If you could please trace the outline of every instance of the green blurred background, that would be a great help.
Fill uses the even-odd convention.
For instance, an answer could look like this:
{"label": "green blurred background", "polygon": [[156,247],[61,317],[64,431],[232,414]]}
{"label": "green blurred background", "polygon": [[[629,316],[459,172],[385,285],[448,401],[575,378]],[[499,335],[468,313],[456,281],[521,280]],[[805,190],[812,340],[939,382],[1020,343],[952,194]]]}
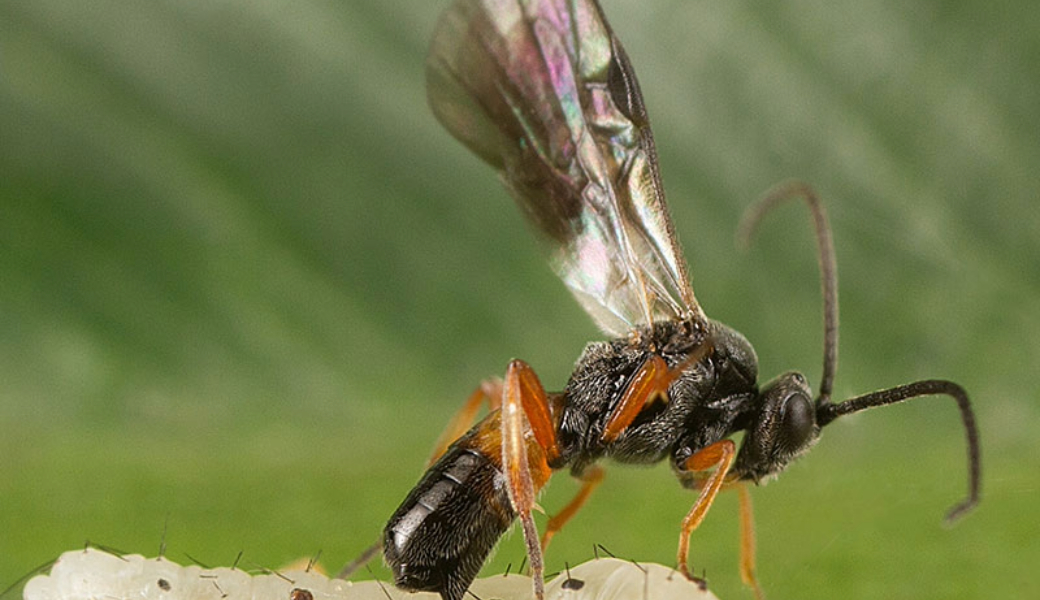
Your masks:
{"label": "green blurred background", "polygon": [[[0,589],[48,558],[89,541],[154,556],[164,533],[169,557],[214,565],[275,566],[322,551],[322,561],[335,570],[368,544],[412,485],[443,423],[480,379],[501,372],[512,356],[529,360],[549,388],[561,388],[584,344],[599,334],[548,269],[532,236],[491,173],[440,129],[424,103],[423,60],[432,25],[447,2],[182,0],[171,2],[8,0],[0,4]],[[836,392],[841,397],[930,376],[955,379],[972,392],[984,441],[984,503],[952,530],[941,527],[942,512],[965,493],[964,441],[956,410],[946,398],[927,399],[835,423],[812,453],[768,487],[755,490],[761,580],[772,598],[922,598],[1020,597],[1040,561],[1038,402],[1040,259],[1040,12],[1032,2],[909,1],[756,3],[743,1],[604,1],[634,61],[654,123],[672,210],[705,310],[745,333],[757,347],[764,378],[797,367],[818,382],[821,342],[814,246],[804,209],[793,205],[771,216],[750,253],[735,253],[732,235],[742,210],[772,184],[794,176],[817,185],[832,216],[841,275],[842,349]],[[614,468],[588,507],[552,544],[550,570],[588,559],[597,543],[622,557],[673,564],[679,521],[693,500],[664,469]],[[693,539],[692,559],[722,598],[748,598],[737,577],[736,501],[728,493]],[[522,560],[520,535],[510,536],[487,569],[490,574]],[[541,499],[549,513],[563,505],[577,487],[561,475]]]}

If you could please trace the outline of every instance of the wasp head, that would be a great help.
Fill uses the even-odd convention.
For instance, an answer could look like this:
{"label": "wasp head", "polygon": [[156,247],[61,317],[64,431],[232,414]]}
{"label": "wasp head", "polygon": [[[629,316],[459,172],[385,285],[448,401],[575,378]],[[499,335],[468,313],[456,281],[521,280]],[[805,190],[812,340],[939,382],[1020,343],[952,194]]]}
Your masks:
{"label": "wasp head", "polygon": [[739,479],[758,482],[781,472],[789,463],[812,447],[818,438],[820,429],[817,423],[815,407],[809,387],[804,377],[798,372],[788,372],[769,382],[760,392],[757,412],[752,414],[750,424],[745,435],[733,469]]}

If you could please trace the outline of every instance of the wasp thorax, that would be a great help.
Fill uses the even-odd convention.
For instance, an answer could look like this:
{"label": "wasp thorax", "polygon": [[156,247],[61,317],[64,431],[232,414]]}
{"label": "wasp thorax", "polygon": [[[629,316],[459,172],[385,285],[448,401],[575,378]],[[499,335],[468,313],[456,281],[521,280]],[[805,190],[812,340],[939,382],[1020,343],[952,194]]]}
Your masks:
{"label": "wasp thorax", "polygon": [[815,411],[810,389],[804,377],[798,372],[788,372],[768,383],[759,394],[759,409],[745,435],[734,469],[741,479],[757,481],[778,474],[793,460],[809,449],[818,438],[820,429],[816,422]]}

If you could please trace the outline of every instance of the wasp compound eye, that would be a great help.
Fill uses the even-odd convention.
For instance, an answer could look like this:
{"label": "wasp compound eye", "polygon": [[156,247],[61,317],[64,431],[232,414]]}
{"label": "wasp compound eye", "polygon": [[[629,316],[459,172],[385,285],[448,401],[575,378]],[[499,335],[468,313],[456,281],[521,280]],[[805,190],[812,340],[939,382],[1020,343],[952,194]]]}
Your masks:
{"label": "wasp compound eye", "polygon": [[815,437],[816,427],[814,410],[810,399],[799,391],[788,396],[783,406],[779,429],[776,441],[776,451],[787,454],[796,452],[805,446]]}

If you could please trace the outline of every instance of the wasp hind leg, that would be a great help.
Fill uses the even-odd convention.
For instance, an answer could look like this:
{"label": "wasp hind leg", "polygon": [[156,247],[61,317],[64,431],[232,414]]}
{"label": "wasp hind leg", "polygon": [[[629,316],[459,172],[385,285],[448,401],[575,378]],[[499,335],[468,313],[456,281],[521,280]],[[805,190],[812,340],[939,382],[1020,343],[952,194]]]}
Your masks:
{"label": "wasp hind leg", "polygon": [[501,440],[502,462],[510,501],[521,522],[535,596],[539,600],[544,597],[544,566],[541,546],[532,512],[536,507],[536,494],[545,484],[551,474],[550,464],[560,457],[552,414],[547,394],[531,367],[522,361],[513,359],[507,371],[501,411]]}
{"label": "wasp hind leg", "polygon": [[471,394],[463,405],[449,422],[439,437],[427,465],[427,468],[437,461],[446,451],[449,446],[469,430],[475,421],[481,406],[486,402],[490,411],[500,408],[503,391],[503,381],[497,377],[492,377],[484,380]]}

